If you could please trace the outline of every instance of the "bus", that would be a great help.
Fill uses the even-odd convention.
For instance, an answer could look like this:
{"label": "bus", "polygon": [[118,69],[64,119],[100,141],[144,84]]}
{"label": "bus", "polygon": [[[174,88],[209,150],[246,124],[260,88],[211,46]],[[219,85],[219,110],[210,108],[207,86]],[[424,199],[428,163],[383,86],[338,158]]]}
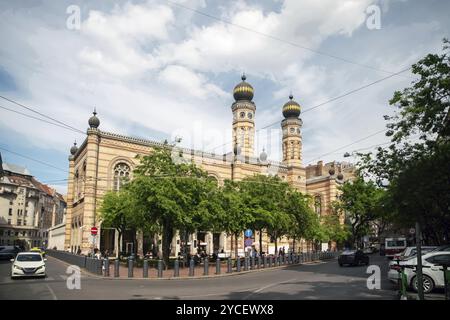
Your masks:
{"label": "bus", "polygon": [[403,251],[407,246],[407,242],[405,237],[397,237],[395,238],[386,238],[385,241],[385,255],[390,259],[391,259],[397,254]]}

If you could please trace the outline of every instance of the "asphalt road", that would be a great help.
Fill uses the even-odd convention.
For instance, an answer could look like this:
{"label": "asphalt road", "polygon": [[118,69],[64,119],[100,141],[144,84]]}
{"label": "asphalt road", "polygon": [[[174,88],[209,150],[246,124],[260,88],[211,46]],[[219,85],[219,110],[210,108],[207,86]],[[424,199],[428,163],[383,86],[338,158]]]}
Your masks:
{"label": "asphalt road", "polygon": [[267,299],[285,300],[292,299],[337,299],[341,300],[368,299],[395,299],[396,292],[394,286],[388,281],[386,272],[387,262],[385,258],[377,255],[372,255],[370,264],[379,265],[381,269],[381,289],[369,290],[366,286],[368,275],[366,266],[352,267],[339,267],[336,260],[305,265],[288,267],[217,278],[174,280],[153,280],[103,279],[83,273],[81,279],[81,288],[70,290],[66,286],[67,278],[66,270],[69,265],[48,256],[47,264],[47,279],[27,279],[11,280],[9,276],[10,272],[10,261],[0,263],[0,300],[15,299],[85,299],[89,300],[98,299],[186,299],[217,299],[221,300],[234,299],[240,300]]}

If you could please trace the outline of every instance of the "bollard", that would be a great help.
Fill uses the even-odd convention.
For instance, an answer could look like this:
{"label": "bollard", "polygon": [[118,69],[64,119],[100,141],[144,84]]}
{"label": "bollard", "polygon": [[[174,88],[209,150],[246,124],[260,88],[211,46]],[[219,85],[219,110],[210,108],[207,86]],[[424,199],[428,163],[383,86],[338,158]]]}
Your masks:
{"label": "bollard", "polygon": [[104,274],[107,278],[108,277],[110,276],[109,263],[109,259],[108,257],[104,259],[104,264],[105,270]]}
{"label": "bollard", "polygon": [[158,278],[162,278],[163,276],[163,262],[160,258],[160,260],[158,260],[158,264],[157,266],[158,270],[157,274]]}
{"label": "bollard", "polygon": [[269,256],[269,260],[268,258],[269,262],[268,260],[269,264],[270,265],[268,265],[270,269],[272,267],[273,257],[274,256]]}
{"label": "bollard", "polygon": [[216,261],[216,273],[218,276],[221,272],[221,262],[220,258],[217,258]]}
{"label": "bollard", "polygon": [[248,271],[249,265],[248,261],[248,257],[246,257],[248,256],[244,257],[244,271]]}
{"label": "bollard", "polygon": [[263,260],[263,268],[266,268],[268,265],[268,260],[267,255],[264,255]]}
{"label": "bollard", "polygon": [[261,267],[261,258],[260,254],[257,258],[257,269],[260,269]]}
{"label": "bollard", "polygon": [[189,264],[189,276],[194,276],[194,271],[195,263],[192,257]]}
{"label": "bollard", "polygon": [[114,262],[114,277],[119,277],[119,269],[120,263],[119,259],[116,259]]}
{"label": "bollard", "polygon": [[133,270],[134,272],[133,265],[133,258],[130,256],[128,259],[128,277],[131,278],[133,277]]}
{"label": "bollard", "polygon": [[251,269],[254,270],[255,268],[255,258],[253,255],[251,258]]}
{"label": "bollard", "polygon": [[179,277],[179,259],[176,259],[174,262],[174,277]]}
{"label": "bollard", "polygon": [[148,260],[146,259],[144,259],[143,264],[143,278],[148,278]]}
{"label": "bollard", "polygon": [[209,271],[209,259],[206,257],[204,260],[204,271],[203,275],[208,275]]}
{"label": "bollard", "polygon": [[227,273],[232,273],[232,266],[231,257],[228,257],[227,262]]}
{"label": "bollard", "polygon": [[237,257],[236,264],[236,271],[239,272],[241,271],[241,261],[240,257]]}

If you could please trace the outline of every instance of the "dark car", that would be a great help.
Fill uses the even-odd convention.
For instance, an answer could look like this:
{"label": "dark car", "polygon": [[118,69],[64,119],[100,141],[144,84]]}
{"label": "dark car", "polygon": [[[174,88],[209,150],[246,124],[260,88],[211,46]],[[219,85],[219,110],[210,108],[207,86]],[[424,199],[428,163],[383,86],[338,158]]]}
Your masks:
{"label": "dark car", "polygon": [[15,258],[18,253],[22,251],[19,247],[15,246],[3,246],[1,247],[0,248],[0,260],[10,260]]}
{"label": "dark car", "polygon": [[338,260],[339,266],[342,266],[346,264],[349,265],[358,265],[363,264],[368,265],[369,263],[369,256],[364,253],[363,251],[359,250],[347,250],[349,251],[345,251],[339,255]]}

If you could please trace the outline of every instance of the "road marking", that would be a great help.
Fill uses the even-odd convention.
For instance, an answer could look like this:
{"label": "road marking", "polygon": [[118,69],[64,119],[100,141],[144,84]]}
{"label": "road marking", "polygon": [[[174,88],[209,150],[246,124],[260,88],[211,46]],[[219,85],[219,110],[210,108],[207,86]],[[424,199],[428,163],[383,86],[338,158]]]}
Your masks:
{"label": "road marking", "polygon": [[53,300],[57,300],[57,298],[54,292],[47,283],[46,286],[50,292],[52,296]]}
{"label": "road marking", "polygon": [[[227,295],[227,293],[226,292],[223,292],[219,293],[214,293],[208,294],[196,295],[180,296],[176,297],[180,299],[193,298],[199,298],[203,297],[218,296]],[[237,291],[237,293],[249,291],[247,290],[254,290],[252,289],[243,289],[239,291]]]}
{"label": "road marking", "polygon": [[292,278],[294,279],[287,280],[280,282],[275,283],[264,286],[256,290],[255,290],[251,293],[244,297],[242,300],[246,300],[253,295],[258,293],[262,291],[271,287],[272,287],[285,283],[289,283],[289,282],[297,280],[297,278]]}

